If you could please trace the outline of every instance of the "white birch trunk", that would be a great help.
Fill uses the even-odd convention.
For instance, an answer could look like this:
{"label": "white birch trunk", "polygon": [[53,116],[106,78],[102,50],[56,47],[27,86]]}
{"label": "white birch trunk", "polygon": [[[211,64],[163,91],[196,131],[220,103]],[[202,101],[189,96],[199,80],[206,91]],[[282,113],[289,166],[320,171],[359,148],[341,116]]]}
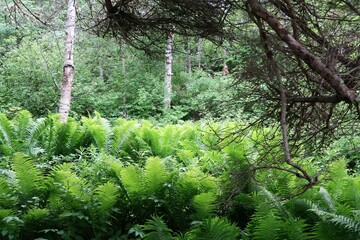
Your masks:
{"label": "white birch trunk", "polygon": [[170,32],[168,35],[167,45],[165,53],[165,70],[164,89],[164,110],[167,110],[171,108],[171,104],[172,86],[172,72],[173,52],[173,41],[174,37],[173,33]]}
{"label": "white birch trunk", "polygon": [[63,68],[63,80],[62,84],[60,101],[59,106],[60,122],[66,122],[69,114],[70,108],[71,94],[73,78],[75,72],[75,68],[73,58],[74,49],[75,31],[76,7],[76,0],[68,0],[68,7],[66,27],[66,37],[65,58]]}

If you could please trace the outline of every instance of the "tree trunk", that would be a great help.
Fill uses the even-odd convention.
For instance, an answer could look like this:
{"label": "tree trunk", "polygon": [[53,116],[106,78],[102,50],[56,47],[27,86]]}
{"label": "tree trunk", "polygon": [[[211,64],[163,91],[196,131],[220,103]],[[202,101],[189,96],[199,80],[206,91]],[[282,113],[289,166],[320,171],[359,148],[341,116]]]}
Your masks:
{"label": "tree trunk", "polygon": [[202,58],[203,50],[204,40],[200,38],[198,42],[197,56],[198,64],[198,68],[201,69],[202,63]]}
{"label": "tree trunk", "polygon": [[75,27],[76,9],[75,11],[76,4],[76,0],[68,0],[68,7],[66,27],[66,37],[65,58],[63,68],[63,80],[62,84],[60,102],[59,106],[60,122],[66,122],[69,114],[70,108],[71,94],[73,78],[75,72],[75,68],[73,60],[74,45],[75,35]]}
{"label": "tree trunk", "polygon": [[192,67],[191,50],[191,45],[190,41],[188,37],[186,37],[185,40],[186,41],[185,44],[186,55],[185,60],[185,71],[190,74],[191,77]]}
{"label": "tree trunk", "polygon": [[165,70],[164,89],[164,110],[167,110],[171,108],[171,104],[172,86],[172,72],[173,52],[173,41],[174,37],[173,33],[170,32],[168,35],[167,45],[165,53]]}

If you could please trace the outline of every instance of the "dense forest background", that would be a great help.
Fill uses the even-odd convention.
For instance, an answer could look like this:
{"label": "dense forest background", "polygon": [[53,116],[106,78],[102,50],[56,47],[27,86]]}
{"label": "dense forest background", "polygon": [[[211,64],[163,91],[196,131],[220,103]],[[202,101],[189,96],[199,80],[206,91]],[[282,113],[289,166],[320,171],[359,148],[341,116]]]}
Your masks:
{"label": "dense forest background", "polygon": [[[0,239],[177,239],[200,240],[263,239],[360,239],[360,139],[359,135],[360,39],[360,3],[356,1],[251,0],[147,1],[136,0],[122,1],[6,0],[0,3]],[[68,66],[73,72],[69,118],[64,121],[59,110]],[[75,41],[70,43],[73,62],[63,57],[69,50],[69,27],[75,27]],[[74,23],[69,24],[71,6],[75,12]]]}

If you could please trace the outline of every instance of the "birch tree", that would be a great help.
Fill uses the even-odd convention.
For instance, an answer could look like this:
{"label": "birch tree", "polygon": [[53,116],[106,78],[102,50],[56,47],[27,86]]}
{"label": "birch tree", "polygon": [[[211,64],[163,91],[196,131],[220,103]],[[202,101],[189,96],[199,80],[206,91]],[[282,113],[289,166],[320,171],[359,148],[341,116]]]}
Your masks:
{"label": "birch tree", "polygon": [[59,106],[60,122],[66,122],[69,114],[70,109],[71,95],[73,79],[75,71],[75,67],[73,58],[74,50],[75,30],[76,8],[76,0],[69,0],[68,3],[67,19],[66,26],[66,32],[65,30],[66,35],[65,58],[63,68],[63,80],[62,84],[60,102]]}
{"label": "birch tree", "polygon": [[168,33],[167,45],[165,53],[165,69],[164,88],[164,110],[167,110],[171,108],[171,104],[172,86],[172,72],[173,52],[173,46],[174,34],[171,32]]}

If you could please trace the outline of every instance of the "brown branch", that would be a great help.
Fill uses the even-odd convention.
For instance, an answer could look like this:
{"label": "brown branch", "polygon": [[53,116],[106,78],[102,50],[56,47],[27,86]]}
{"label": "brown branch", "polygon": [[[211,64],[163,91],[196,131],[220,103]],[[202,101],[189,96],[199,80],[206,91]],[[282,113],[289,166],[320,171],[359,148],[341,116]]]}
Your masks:
{"label": "brown branch", "polygon": [[280,22],[277,18],[273,16],[264,8],[259,4],[257,0],[248,0],[249,5],[251,9],[252,14],[264,20],[290,48],[294,54],[300,57],[310,68],[316,72],[326,80],[336,92],[339,96],[340,99],[350,103],[357,101],[357,94],[354,90],[350,89],[345,85],[343,80],[339,75],[334,72],[321,61],[321,59],[316,56],[305,47],[292,36]]}
{"label": "brown branch", "polygon": [[338,103],[342,101],[335,95],[333,96],[317,96],[307,97],[293,96],[287,97],[287,101],[290,102],[302,102],[315,103],[319,102],[324,103]]}

